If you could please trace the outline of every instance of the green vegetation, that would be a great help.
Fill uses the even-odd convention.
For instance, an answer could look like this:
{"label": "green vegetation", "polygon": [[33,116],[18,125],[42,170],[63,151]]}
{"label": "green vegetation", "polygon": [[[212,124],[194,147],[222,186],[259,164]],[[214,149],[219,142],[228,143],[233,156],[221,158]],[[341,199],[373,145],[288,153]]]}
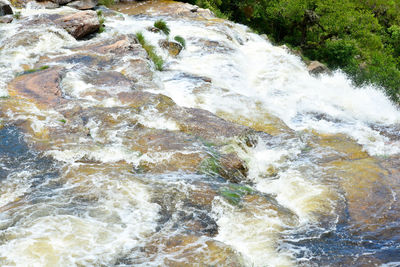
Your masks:
{"label": "green vegetation", "polygon": [[257,32],[268,34],[270,39],[277,44],[285,44],[299,51],[307,58],[325,63],[332,69],[340,68],[352,78],[355,84],[359,85],[373,83],[384,88],[388,96],[394,101],[400,102],[400,1],[396,0],[245,0],[241,1],[231,0],[187,0],[187,2],[211,9],[216,15],[248,25]]}
{"label": "green vegetation", "polygon": [[212,156],[210,157],[205,159],[201,162],[200,167],[200,173],[213,176],[219,176],[220,170],[221,172],[221,167],[218,159],[216,156]]}
{"label": "green vegetation", "polygon": [[186,48],[186,42],[184,38],[180,36],[176,36],[175,35],[174,40],[181,44],[183,48]]}
{"label": "green vegetation", "polygon": [[139,32],[135,34],[137,38],[142,47],[144,48],[148,55],[150,59],[154,64],[156,69],[160,71],[164,70],[163,69],[164,61],[160,56],[156,54],[155,49],[155,47],[149,44],[145,39],[143,34]]}
{"label": "green vegetation", "polygon": [[227,186],[220,188],[219,193],[219,194],[231,204],[234,205],[238,205],[244,196],[255,193],[254,192],[254,190],[249,187],[243,185],[235,184],[231,184]]}
{"label": "green vegetation", "polygon": [[161,20],[157,20],[154,24],[154,27],[160,30],[166,35],[168,36],[170,32],[170,28],[168,26],[165,21],[160,19]]}
{"label": "green vegetation", "polygon": [[99,5],[103,5],[107,7],[109,7],[113,5],[114,4],[114,0],[99,0],[98,3]]}
{"label": "green vegetation", "polygon": [[101,10],[99,10],[95,13],[97,13],[97,15],[99,22],[100,25],[99,30],[98,32],[101,33],[105,31],[105,27],[104,25],[105,19]]}
{"label": "green vegetation", "polygon": [[20,11],[16,11],[13,15],[14,18],[16,19],[20,19],[21,15],[21,12]]}
{"label": "green vegetation", "polygon": [[59,120],[60,122],[65,124],[66,122],[66,120],[65,119],[61,119]]}
{"label": "green vegetation", "polygon": [[47,65],[43,65],[45,66],[42,66],[36,69],[29,69],[24,71],[17,74],[17,76],[19,76],[32,73],[42,70],[45,70],[49,68],[49,66]]}

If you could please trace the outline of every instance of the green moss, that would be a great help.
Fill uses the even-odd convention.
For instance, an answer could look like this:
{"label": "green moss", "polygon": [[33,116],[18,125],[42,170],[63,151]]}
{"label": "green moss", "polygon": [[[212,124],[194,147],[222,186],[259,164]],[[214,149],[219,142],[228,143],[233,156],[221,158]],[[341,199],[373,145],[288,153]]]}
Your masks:
{"label": "green moss", "polygon": [[151,61],[154,63],[156,70],[162,71],[163,70],[164,62],[163,58],[161,56],[157,55],[155,51],[155,47],[149,44],[144,37],[144,35],[140,32],[136,33],[136,35],[137,38],[142,47],[144,48],[148,55]]}
{"label": "green moss", "polygon": [[175,35],[174,40],[181,44],[183,48],[186,48],[186,42],[184,38],[180,36],[176,36]]}
{"label": "green moss", "polygon": [[220,197],[221,196],[231,204],[234,205],[239,205],[243,197],[250,194],[254,194],[254,190],[244,185],[238,185],[232,184],[225,187],[220,188],[219,193]]}
{"label": "green moss", "polygon": [[154,24],[154,28],[155,27],[162,31],[165,35],[169,35],[170,31],[170,29],[165,21],[160,19],[161,20],[157,20]]}

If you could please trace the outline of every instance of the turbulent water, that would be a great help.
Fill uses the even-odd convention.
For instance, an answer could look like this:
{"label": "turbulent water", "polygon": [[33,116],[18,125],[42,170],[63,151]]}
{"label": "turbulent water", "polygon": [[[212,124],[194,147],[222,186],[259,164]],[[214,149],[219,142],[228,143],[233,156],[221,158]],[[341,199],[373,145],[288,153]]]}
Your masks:
{"label": "turbulent water", "polygon": [[[191,18],[163,10],[156,4],[118,6],[120,13],[106,16],[106,31],[87,40],[77,41],[63,29],[45,25],[21,26],[28,19],[42,13],[70,13],[72,9],[62,8],[51,11],[32,7],[22,10],[22,19],[0,27],[0,266],[352,266],[400,266],[400,171],[400,112],[377,87],[356,88],[341,71],[329,75],[311,76],[302,60],[283,47],[273,46],[267,39],[251,32],[247,27],[215,18]],[[150,74],[128,68],[129,62],[141,60],[140,54],[127,54],[104,65],[83,60],[53,60],[63,56],[73,56],[81,52],[77,48],[140,31],[166,61],[164,71],[152,70]],[[9,85],[18,73],[35,66],[39,62],[62,65],[67,71],[61,82],[62,96],[70,102],[59,107],[44,107],[9,90]],[[251,146],[239,136],[205,140],[196,136],[196,127],[189,131],[176,113],[191,108],[206,110],[229,122],[252,129]],[[204,155],[236,153],[246,166],[247,172],[239,184],[204,168]],[[186,48],[175,58],[157,45],[165,36],[145,29],[162,17],[171,29],[170,37],[180,35],[186,39]],[[138,107],[125,103],[118,95],[137,90],[152,93],[152,100]],[[106,71],[118,72],[134,81],[102,82]]]}

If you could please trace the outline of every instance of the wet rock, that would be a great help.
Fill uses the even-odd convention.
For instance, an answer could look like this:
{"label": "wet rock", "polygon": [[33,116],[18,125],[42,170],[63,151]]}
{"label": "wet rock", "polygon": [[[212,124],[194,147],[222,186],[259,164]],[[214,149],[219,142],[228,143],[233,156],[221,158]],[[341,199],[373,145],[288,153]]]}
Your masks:
{"label": "wet rock", "polygon": [[230,47],[228,43],[220,41],[216,41],[203,38],[197,38],[191,37],[193,38],[189,38],[195,45],[199,47],[199,52],[202,53],[223,53],[227,54],[233,52],[234,50]]}
{"label": "wet rock", "polygon": [[85,10],[92,9],[97,6],[98,2],[98,0],[80,0],[76,1],[73,1],[67,4],[67,6],[81,10]]}
{"label": "wet rock", "polygon": [[[77,47],[72,50],[77,51],[92,51],[101,54],[112,54],[122,56],[127,53],[133,56],[136,56],[146,58],[147,55],[145,51],[138,42],[134,36],[130,35],[121,35],[116,37],[104,40],[93,44]],[[88,12],[94,12],[92,11],[85,11]]]}
{"label": "wet rock", "polygon": [[59,5],[65,5],[73,1],[74,0],[50,0],[53,2]]}
{"label": "wet rock", "polygon": [[108,55],[100,55],[92,53],[78,53],[71,55],[52,58],[48,58],[41,60],[41,63],[64,63],[73,64],[80,67],[87,67],[95,69],[101,71],[109,68],[115,64],[116,60],[112,56]]}
{"label": "wet rock", "polygon": [[169,54],[174,57],[175,57],[180,53],[183,48],[182,45],[176,42],[166,41],[168,40],[160,40],[159,42],[159,46],[164,49],[168,50]]}
{"label": "wet rock", "polygon": [[120,72],[114,71],[99,71],[97,72],[91,71],[84,74],[82,79],[85,83],[90,84],[98,88],[106,88],[106,89],[110,87],[120,87],[128,89],[133,89],[133,82],[127,78],[122,74]]}
{"label": "wet rock", "polygon": [[56,3],[49,1],[45,1],[41,2],[36,2],[37,5],[41,8],[50,9],[54,9],[59,7],[60,5]]}
{"label": "wet rock", "polygon": [[23,30],[17,33],[18,34],[13,35],[5,40],[4,45],[6,47],[12,47],[12,48],[21,46],[24,47],[28,47],[34,45],[40,40],[40,36],[35,32],[23,31]]}
{"label": "wet rock", "polygon": [[0,16],[10,15],[14,14],[13,13],[12,9],[10,5],[4,2],[0,1]]}
{"label": "wet rock", "polygon": [[61,81],[64,75],[64,67],[53,67],[51,68],[37,71],[33,73],[22,75],[14,79],[9,85],[9,90],[11,95],[18,96],[23,96],[27,98],[35,101],[40,104],[51,106],[55,106],[63,102],[62,93],[60,86]]}
{"label": "wet rock", "polygon": [[307,68],[309,73],[313,75],[326,74],[330,74],[331,72],[327,66],[323,64],[318,61],[311,61]]}
{"label": "wet rock", "polygon": [[6,15],[4,16],[0,16],[0,23],[10,23],[14,20],[13,19],[12,15]]}
{"label": "wet rock", "polygon": [[220,162],[221,166],[220,175],[225,178],[229,181],[237,183],[242,181],[246,178],[248,171],[248,169],[245,163],[234,153],[230,153],[225,155],[224,155],[220,158]]}
{"label": "wet rock", "polygon": [[154,33],[159,33],[160,31],[160,29],[152,26],[150,26],[146,28],[146,30]]}
{"label": "wet rock", "polygon": [[81,11],[70,15],[66,15],[53,21],[55,23],[63,28],[74,37],[77,39],[81,39],[86,36],[99,30],[100,26],[99,20],[95,11]]}
{"label": "wet rock", "polygon": [[153,80],[153,72],[151,69],[151,65],[150,65],[148,60],[145,59],[146,57],[143,58],[131,59],[126,66],[121,72],[127,77],[132,80],[136,80],[136,88],[141,89],[157,88],[158,86]]}
{"label": "wet rock", "polygon": [[234,124],[216,116],[212,113],[208,111],[200,109],[192,108],[185,108],[183,109],[179,109],[170,113],[169,115],[176,120],[182,131],[198,136],[207,140],[218,142],[224,139],[239,136],[249,128],[243,126]]}
{"label": "wet rock", "polygon": [[150,1],[141,1],[132,3],[132,2],[128,0],[124,0],[120,2],[130,2],[126,5],[122,5],[118,8],[126,14],[133,15],[153,15],[166,16],[191,18],[198,19],[215,19],[215,16],[210,10],[201,8],[197,6],[186,3],[177,2],[173,1],[160,1],[155,5]]}

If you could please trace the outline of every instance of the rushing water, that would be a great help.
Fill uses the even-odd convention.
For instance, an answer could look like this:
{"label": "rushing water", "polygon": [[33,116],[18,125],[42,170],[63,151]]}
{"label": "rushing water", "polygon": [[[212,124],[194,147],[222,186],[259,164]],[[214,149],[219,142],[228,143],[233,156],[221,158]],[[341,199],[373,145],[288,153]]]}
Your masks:
{"label": "rushing water", "polygon": [[[50,10],[28,8],[22,10],[23,19],[0,27],[0,221],[0,266],[215,266],[397,266],[400,261],[400,171],[400,112],[379,89],[372,86],[356,89],[341,71],[317,77],[310,76],[300,59],[243,26],[213,18],[190,18],[165,11],[156,3],[142,5],[132,4],[117,7],[123,14],[106,16],[106,31],[89,40],[77,41],[60,28],[41,25],[23,26],[25,21],[38,14],[74,12],[67,8]],[[57,60],[62,56],[79,55],[81,47],[140,31],[166,60],[165,69],[150,74],[128,68],[129,62],[141,60],[140,53],[116,56],[106,64],[91,63],[87,60]],[[8,90],[8,85],[17,73],[42,63],[63,65],[67,70],[61,82],[62,93],[69,102],[59,107],[43,107]],[[196,137],[182,126],[179,107],[204,109],[228,121],[255,129],[251,146],[238,138],[223,138],[221,145]],[[248,170],[239,187],[214,173],[198,171],[192,168],[198,157],[212,154],[235,152],[246,164]],[[157,45],[164,35],[145,30],[160,18],[166,20],[171,30],[170,36],[180,35],[186,39],[187,47],[175,59]],[[153,93],[151,100],[138,108],[125,103],[118,95],[137,90]],[[114,82],[100,79],[109,72],[122,73],[131,79]],[[240,195],[239,203],[227,197],[226,189],[232,194]],[[166,6],[175,4],[165,0]]]}

